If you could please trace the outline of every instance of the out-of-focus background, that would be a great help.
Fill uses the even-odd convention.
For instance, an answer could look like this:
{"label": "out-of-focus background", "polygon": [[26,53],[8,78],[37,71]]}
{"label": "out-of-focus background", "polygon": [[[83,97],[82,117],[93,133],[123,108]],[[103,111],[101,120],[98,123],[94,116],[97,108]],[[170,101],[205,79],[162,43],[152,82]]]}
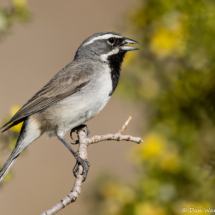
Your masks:
{"label": "out-of-focus background", "polygon": [[[28,99],[46,83],[52,76],[73,59],[74,53],[84,39],[95,32],[106,31],[115,31],[140,42],[140,51],[128,53],[123,65],[120,83],[112,99],[103,111],[94,119],[87,123],[91,131],[91,135],[115,132],[131,114],[134,119],[125,132],[135,136],[142,136],[144,143],[137,145],[126,142],[105,142],[89,147],[89,160],[91,165],[87,180],[83,185],[82,193],[77,202],[63,210],[58,214],[127,215],[149,215],[214,214],[206,210],[210,208],[215,209],[214,167],[215,163],[215,126],[215,98],[215,48],[214,44],[215,32],[215,2],[211,0],[175,0],[166,0],[76,1],[35,1],[15,0],[11,2],[1,0],[0,11],[0,55],[1,69],[0,90],[1,106],[0,113],[2,123]],[[1,185],[0,190],[0,214],[39,214],[50,207],[69,192],[74,182],[72,171],[74,160],[70,154],[59,141],[44,136],[31,144],[19,159]],[[20,127],[16,128],[0,136],[1,145],[0,163],[4,163],[13,147]],[[203,210],[198,212],[193,209]]]}

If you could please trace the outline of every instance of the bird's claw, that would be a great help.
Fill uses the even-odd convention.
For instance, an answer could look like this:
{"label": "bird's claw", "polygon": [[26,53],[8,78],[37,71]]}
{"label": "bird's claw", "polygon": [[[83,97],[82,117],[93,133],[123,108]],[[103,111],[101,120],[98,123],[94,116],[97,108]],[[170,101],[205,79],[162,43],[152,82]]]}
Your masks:
{"label": "bird's claw", "polygon": [[77,177],[76,173],[77,173],[79,165],[81,165],[83,169],[82,173],[80,174],[83,175],[83,179],[82,183],[83,182],[85,181],[89,170],[90,164],[87,160],[81,159],[83,158],[78,157],[77,160],[76,164],[73,170],[73,173],[75,177]]}
{"label": "bird's claw", "polygon": [[88,125],[83,125],[85,126],[84,129],[85,133],[86,131],[87,137],[90,133],[90,131],[87,126]]}
{"label": "bird's claw", "polygon": [[[88,125],[82,124],[76,127],[71,130],[70,135],[71,139],[74,140],[72,134],[72,133],[81,129],[85,130],[84,131],[87,135],[88,136],[90,132],[87,126]],[[77,140],[76,139],[74,143],[70,143],[74,145],[79,144],[79,141]]]}
{"label": "bird's claw", "polygon": [[71,142],[72,146],[73,145],[79,144],[79,140],[75,140],[75,142]]}

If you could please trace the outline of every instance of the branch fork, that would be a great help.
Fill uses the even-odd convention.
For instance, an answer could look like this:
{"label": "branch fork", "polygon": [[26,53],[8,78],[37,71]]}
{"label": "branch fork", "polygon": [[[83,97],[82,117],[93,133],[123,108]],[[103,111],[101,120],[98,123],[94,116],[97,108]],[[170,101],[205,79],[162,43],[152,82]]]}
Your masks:
{"label": "branch fork", "polygon": [[[122,135],[122,134],[127,127],[132,118],[131,115],[119,131],[115,134],[108,134],[99,136],[99,135],[94,136],[90,138],[88,138],[88,130],[86,126],[82,126],[77,129],[77,133],[79,145],[78,154],[82,159],[87,160],[87,147],[92,144],[107,140],[115,140],[120,141],[122,140],[134,142],[139,144],[140,143],[144,141],[141,138],[128,135]],[[75,202],[79,196],[81,192],[81,188],[83,179],[83,177],[82,173],[83,169],[81,165],[79,165],[77,175],[72,191],[55,205],[50,209],[42,213],[41,215],[53,215],[55,214],[65,207],[71,203]]]}

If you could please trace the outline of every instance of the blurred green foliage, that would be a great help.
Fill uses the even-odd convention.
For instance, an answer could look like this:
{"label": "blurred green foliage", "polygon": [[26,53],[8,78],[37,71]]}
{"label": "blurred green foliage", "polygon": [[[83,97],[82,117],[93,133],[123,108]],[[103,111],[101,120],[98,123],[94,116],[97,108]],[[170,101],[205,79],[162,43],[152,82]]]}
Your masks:
{"label": "blurred green foliage", "polygon": [[10,30],[14,23],[18,22],[23,23],[30,21],[30,13],[27,7],[27,1],[25,0],[13,0],[11,5],[7,7],[1,7],[0,5],[0,39],[1,41],[2,37],[11,32],[10,31]]}
{"label": "blurred green foliage", "polygon": [[[94,189],[94,205],[93,214],[106,215],[169,215],[190,214],[189,208],[203,209],[203,212],[190,212],[197,214],[214,214],[209,212],[204,212],[204,208],[213,208],[215,201],[214,173],[215,167],[215,78],[215,47],[214,43],[215,33],[215,0],[209,0],[164,0],[141,0],[137,6],[130,11],[127,24],[127,35],[140,42],[140,50],[128,54],[118,89],[119,94],[123,97],[137,103],[143,107],[143,121],[147,129],[144,130],[143,144],[132,147],[131,153],[132,161],[136,164],[138,171],[138,177],[134,180],[132,185],[126,185],[103,177]],[[183,207],[188,208],[188,212],[182,212]]]}

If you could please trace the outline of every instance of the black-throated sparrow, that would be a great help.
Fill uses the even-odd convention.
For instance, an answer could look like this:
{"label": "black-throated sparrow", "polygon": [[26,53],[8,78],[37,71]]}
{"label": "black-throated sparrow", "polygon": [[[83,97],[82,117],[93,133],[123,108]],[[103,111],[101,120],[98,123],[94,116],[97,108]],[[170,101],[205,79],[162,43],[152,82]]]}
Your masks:
{"label": "black-throated sparrow", "polygon": [[[112,95],[119,81],[121,65],[126,52],[138,49],[125,44],[133,44],[137,42],[114,32],[101,32],[93,35],[86,39],[77,50],[73,61],[64,68],[58,73],[17,112],[8,123],[2,127],[8,126],[2,131],[4,131],[21,122],[24,121],[20,134],[15,147],[13,151],[0,172],[0,183],[14,163],[21,152],[31,143],[38,138],[45,132],[50,136],[56,135],[61,142],[69,149],[76,159],[78,164],[83,166],[84,179],[86,178],[89,167],[88,161],[81,159],[67,142],[64,138],[66,132],[78,126],[92,118],[102,110]],[[75,175],[77,168],[73,171]]]}

